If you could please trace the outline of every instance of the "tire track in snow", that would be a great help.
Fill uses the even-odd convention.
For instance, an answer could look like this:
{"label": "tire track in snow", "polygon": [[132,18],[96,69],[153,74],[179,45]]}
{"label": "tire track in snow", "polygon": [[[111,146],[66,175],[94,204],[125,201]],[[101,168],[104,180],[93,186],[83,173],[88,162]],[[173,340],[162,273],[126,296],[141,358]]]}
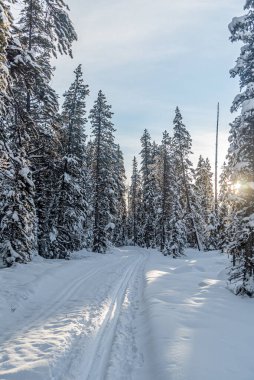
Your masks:
{"label": "tire track in snow", "polygon": [[[11,330],[1,337],[4,354],[0,360],[0,375],[4,375],[5,379],[17,379],[18,373],[22,372],[25,379],[30,379],[30,364],[35,370],[33,380],[100,380],[105,378],[111,357],[111,350],[116,334],[119,329],[119,322],[129,299],[129,290],[135,292],[134,285],[140,275],[146,255],[138,253],[129,255],[126,250],[126,256],[109,263],[95,262],[96,267],[74,279],[70,278],[68,284],[55,296],[58,289],[48,296],[42,295],[48,300],[48,304],[43,304],[40,310],[36,310],[40,302],[32,302],[28,308],[32,315],[27,318],[18,320],[16,335],[12,336]],[[133,305],[129,305],[131,310]]]}
{"label": "tire track in snow", "polygon": [[[61,332],[61,326],[65,331],[66,327],[70,329],[70,335],[65,339],[60,336],[63,345],[72,347],[72,338],[81,331],[85,327],[84,322],[84,318],[80,311],[76,314],[75,312],[68,316],[66,312],[66,307],[68,310],[68,303],[78,290],[82,291],[86,289],[85,285],[93,278],[99,275],[100,272],[104,272],[107,268],[114,269],[123,268],[125,263],[120,262],[114,263],[107,263],[100,264],[99,268],[93,268],[85,274],[79,276],[68,283],[57,296],[50,299],[48,303],[44,305],[44,309],[37,309],[38,305],[37,302],[30,307],[28,318],[20,318],[20,324],[19,322],[14,336],[12,331],[7,330],[6,334],[2,335],[0,340],[1,344],[0,357],[0,375],[4,375],[12,377],[11,373],[17,370],[17,367],[22,366],[28,360],[27,355],[30,355],[31,360],[37,361],[37,352],[41,350],[45,352],[45,359],[53,362],[50,367],[60,361],[62,356],[61,347],[59,352],[52,351],[52,356],[50,352],[55,343],[52,340],[52,333]],[[47,374],[47,379],[56,377]],[[58,314],[63,314],[64,318],[60,317],[60,322]],[[29,346],[30,354],[28,352],[27,348]],[[15,361],[11,360],[15,357]],[[66,351],[66,346],[63,350]]]}
{"label": "tire track in snow", "polygon": [[101,328],[97,337],[96,352],[94,356],[89,370],[88,375],[84,376],[83,379],[92,380],[96,379],[101,380],[106,378],[106,374],[111,354],[111,349],[115,336],[118,324],[124,301],[126,296],[126,292],[129,284],[131,280],[141,268],[144,258],[139,259],[135,266],[129,268],[124,277],[112,296],[112,301],[109,307]]}

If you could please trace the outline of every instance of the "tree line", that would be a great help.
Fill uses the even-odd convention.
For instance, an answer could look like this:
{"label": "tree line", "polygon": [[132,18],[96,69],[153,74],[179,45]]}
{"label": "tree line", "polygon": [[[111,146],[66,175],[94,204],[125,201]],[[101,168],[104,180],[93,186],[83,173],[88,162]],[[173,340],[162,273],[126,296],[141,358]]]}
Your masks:
{"label": "tree line", "polygon": [[[123,156],[120,146],[116,143],[112,107],[108,104],[105,94],[100,90],[91,110],[87,111],[86,102],[89,95],[89,88],[84,79],[81,64],[74,71],[73,82],[63,95],[63,106],[59,108],[59,97],[50,84],[55,71],[50,60],[62,53],[72,57],[72,44],[78,38],[69,16],[69,9],[64,0],[23,0],[19,2],[22,6],[18,19],[14,20],[9,6],[18,1],[0,0],[0,258],[4,265],[9,266],[16,262],[28,263],[36,253],[45,258],[69,258],[72,252],[84,248],[104,254],[110,246],[135,245],[148,248],[157,248],[165,255],[176,257],[183,255],[185,247],[194,247],[203,250],[219,249],[230,254],[232,263],[229,272],[228,286],[235,293],[253,295],[254,259],[254,130],[253,115],[254,105],[253,50],[254,1],[246,0],[244,16],[234,18],[229,27],[232,41],[242,41],[243,45],[235,66],[230,72],[232,77],[239,76],[241,91],[233,101],[232,111],[242,110],[231,125],[229,141],[230,146],[220,180],[220,191],[218,209],[214,203],[212,172],[209,160],[200,156],[195,170],[191,162],[192,140],[178,107],[175,111],[172,136],[165,130],[160,144],[153,142],[148,130],[144,131],[141,140],[140,158],[134,157],[130,185],[127,189]],[[89,141],[86,133],[89,120],[93,137]]]}

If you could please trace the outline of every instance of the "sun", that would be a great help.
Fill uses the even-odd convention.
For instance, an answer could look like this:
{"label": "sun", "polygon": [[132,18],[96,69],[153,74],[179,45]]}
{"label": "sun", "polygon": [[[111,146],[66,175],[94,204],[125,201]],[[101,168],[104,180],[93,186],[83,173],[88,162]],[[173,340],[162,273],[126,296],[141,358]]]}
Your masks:
{"label": "sun", "polygon": [[233,184],[233,189],[235,192],[239,192],[242,186],[240,182],[237,182]]}

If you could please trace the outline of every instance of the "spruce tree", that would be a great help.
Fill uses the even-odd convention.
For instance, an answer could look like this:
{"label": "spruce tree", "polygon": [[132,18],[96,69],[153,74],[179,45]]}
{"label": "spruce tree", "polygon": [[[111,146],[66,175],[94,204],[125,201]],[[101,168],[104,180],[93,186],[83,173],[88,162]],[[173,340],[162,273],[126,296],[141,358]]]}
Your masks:
{"label": "spruce tree", "polygon": [[31,54],[26,54],[18,38],[13,39],[13,31],[12,18],[6,2],[0,2],[0,21],[1,25],[0,34],[0,74],[1,78],[0,85],[0,174],[0,234],[1,238],[0,249],[0,256],[2,261],[9,266],[16,262],[26,263],[30,261],[37,248],[36,219],[36,215],[34,201],[34,183],[32,179],[31,165],[27,156],[27,153],[30,142],[29,130],[31,129],[31,122],[25,116],[22,107],[17,100],[16,94],[14,90],[14,83],[18,78],[22,78],[27,69],[33,67],[33,60]]}
{"label": "spruce tree", "polygon": [[142,192],[143,214],[143,243],[146,248],[155,247],[156,243],[156,232],[155,234],[156,226],[156,181],[154,176],[155,174],[153,168],[154,161],[154,157],[152,149],[151,138],[149,133],[146,128],[141,139],[141,143],[142,149],[140,153],[141,157]]}
{"label": "spruce tree", "polygon": [[208,159],[209,158],[205,159],[200,155],[197,166],[194,173],[194,196],[196,205],[198,213],[199,213],[198,222],[200,225],[200,231],[199,235],[203,242],[203,246],[207,249],[215,248],[216,244],[216,233],[217,225],[215,216],[214,211],[214,199],[212,179],[211,165]]}
{"label": "spruce tree", "polygon": [[128,195],[128,223],[129,237],[131,244],[136,245],[142,246],[143,242],[143,236],[142,232],[143,224],[142,226],[143,216],[142,197],[141,178],[139,173],[137,160],[135,156],[133,159],[132,171],[131,182]]}
{"label": "spruce tree", "polygon": [[229,286],[232,291],[236,293],[247,294],[250,296],[254,295],[254,221],[254,152],[253,148],[254,144],[254,74],[253,70],[254,54],[254,0],[247,0],[244,8],[246,12],[244,16],[234,18],[228,27],[231,33],[231,42],[239,41],[243,43],[240,55],[237,60],[235,66],[230,72],[232,77],[239,76],[241,92],[235,98],[232,105],[232,112],[241,108],[241,114],[231,126],[230,137],[231,142],[229,153],[230,179],[235,189],[235,200],[233,206],[237,218],[235,232],[231,234],[231,241],[229,245],[229,252],[233,255],[232,266],[229,279]]}
{"label": "spruce tree", "polygon": [[91,122],[92,129],[92,133],[94,137],[94,154],[92,166],[93,168],[93,184],[94,188],[93,195],[93,221],[93,233],[92,252],[106,253],[107,250],[110,244],[110,239],[115,226],[116,215],[115,202],[116,202],[114,190],[115,190],[114,171],[114,134],[115,130],[111,120],[113,114],[104,94],[100,89],[98,96],[90,113],[89,118]]}
{"label": "spruce tree", "polygon": [[87,206],[85,188],[86,163],[85,150],[86,135],[85,134],[85,127],[87,120],[85,117],[86,111],[86,98],[89,93],[88,86],[84,84],[81,66],[80,64],[74,72],[75,78],[69,89],[64,95],[64,100],[62,112],[62,121],[63,125],[62,136],[62,166],[59,172],[60,182],[59,180],[57,207],[54,211],[56,219],[51,236],[55,238],[51,241],[50,254],[54,257],[66,258],[72,251],[81,249],[83,244],[84,228],[86,224],[87,212]]}
{"label": "spruce tree", "polygon": [[[8,117],[8,134],[4,136],[1,132],[0,153],[0,234],[1,238],[0,247],[0,257],[5,265],[10,266],[15,262],[26,263],[31,260],[36,251],[37,247],[36,212],[34,202],[34,185],[30,168],[30,164],[27,158],[26,151],[29,137],[26,133],[25,126],[17,116],[18,111],[16,109],[13,117]],[[0,127],[3,132],[3,123],[1,118],[0,123]],[[10,139],[10,132],[12,137],[10,142],[6,142]]]}
{"label": "spruce tree", "polygon": [[[0,112],[4,111],[4,103],[6,102],[8,82],[8,78],[9,74],[7,54],[8,41],[10,37],[10,30],[12,19],[9,9],[5,1],[1,0],[0,3]],[[1,112],[0,116],[1,117]]]}
{"label": "spruce tree", "polygon": [[219,197],[218,220],[218,239],[217,246],[222,252],[227,250],[229,241],[229,232],[230,218],[232,213],[232,209],[230,204],[231,202],[231,198],[229,172],[229,168],[225,161],[224,163],[220,177],[220,183],[219,181],[220,187]]}
{"label": "spruce tree", "polygon": [[38,243],[39,253],[45,257],[54,257],[55,254],[51,251],[50,244],[54,241],[56,232],[53,222],[56,218],[57,198],[57,178],[61,169],[61,154],[63,154],[62,146],[61,121],[58,112],[58,97],[50,84],[54,70],[50,61],[52,56],[56,57],[58,52],[71,55],[71,46],[76,37],[75,32],[68,15],[68,8],[64,1],[32,0],[24,0],[17,27],[13,36],[19,37],[26,59],[22,59],[27,68],[20,73],[13,67],[13,92],[15,92],[16,102],[19,106],[22,119],[26,125],[27,132],[29,136],[27,148],[27,158],[30,162],[35,186],[35,193],[34,198],[37,211],[38,229]]}
{"label": "spruce tree", "polygon": [[126,191],[125,180],[126,180],[123,155],[119,145],[116,145],[114,150],[115,154],[113,175],[115,184],[115,190],[114,199],[116,211],[115,223],[115,227],[113,231],[113,241],[114,245],[118,246],[122,246],[126,243],[127,235],[127,220],[126,197]]}
{"label": "spruce tree", "polygon": [[172,205],[173,197],[171,185],[172,185],[172,166],[171,157],[171,139],[167,131],[164,131],[163,136],[162,142],[160,148],[159,162],[158,169],[158,179],[160,190],[160,200],[161,206],[158,213],[159,221],[159,231],[158,229],[160,251],[164,252],[166,248],[168,246],[168,238],[169,240],[168,231],[168,222],[172,215]]}
{"label": "spruce tree", "polygon": [[197,227],[195,223],[194,213],[194,208],[192,204],[191,191],[191,185],[193,173],[192,164],[189,158],[190,154],[192,154],[191,150],[192,144],[191,136],[183,123],[181,113],[178,106],[175,111],[175,117],[173,122],[174,126],[174,134],[172,140],[172,146],[174,161],[174,169],[175,173],[178,183],[178,187],[180,194],[180,199],[179,199],[181,207],[185,216],[185,223],[188,227],[188,238],[189,244],[196,246],[201,250],[201,243],[198,234]]}

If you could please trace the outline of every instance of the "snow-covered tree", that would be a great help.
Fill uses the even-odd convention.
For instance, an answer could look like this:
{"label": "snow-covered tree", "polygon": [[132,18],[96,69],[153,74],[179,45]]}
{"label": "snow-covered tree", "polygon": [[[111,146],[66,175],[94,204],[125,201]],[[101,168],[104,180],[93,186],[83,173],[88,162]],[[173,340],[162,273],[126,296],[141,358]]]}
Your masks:
{"label": "snow-covered tree", "polygon": [[116,211],[115,223],[115,227],[113,231],[113,241],[114,245],[118,246],[122,246],[126,243],[127,235],[127,220],[126,197],[126,191],[125,180],[126,180],[123,155],[119,145],[116,145],[115,150],[114,168],[113,173],[115,186],[115,190],[114,199]]}
{"label": "snow-covered tree", "polygon": [[194,180],[195,180],[193,192],[194,203],[196,204],[196,209],[197,219],[197,223],[200,227],[199,236],[203,243],[204,248],[209,249],[216,247],[216,243],[217,235],[216,237],[217,224],[214,212],[214,196],[213,191],[211,166],[209,160],[204,158],[200,155],[197,166],[194,173]]}
{"label": "snow-covered tree", "polygon": [[229,166],[224,162],[221,173],[220,178],[219,206],[218,211],[218,226],[217,247],[222,251],[226,251],[228,246],[229,240],[229,229],[232,211],[231,202],[231,194],[230,177]]}
{"label": "snow-covered tree", "polygon": [[206,160],[200,155],[198,162],[194,175],[195,183],[195,192],[198,194],[206,223],[208,223],[209,215],[212,211],[214,207],[214,199],[212,179],[213,175],[211,171],[211,167],[208,157]]}
{"label": "snow-covered tree", "polygon": [[10,266],[16,262],[25,263],[30,261],[37,248],[36,217],[36,212],[34,202],[34,186],[29,163],[26,157],[26,146],[28,138],[24,127],[17,116],[15,111],[16,117],[8,119],[8,126],[11,130],[12,136],[11,142],[7,142],[8,138],[3,135],[3,124],[1,119],[0,124],[1,131],[0,152],[0,234],[1,238],[0,245],[0,257],[4,264]]}
{"label": "snow-covered tree", "polygon": [[157,170],[158,170],[158,174],[157,174],[160,191],[160,206],[157,210],[157,215],[159,220],[158,227],[159,242],[160,250],[163,252],[168,245],[168,222],[172,215],[172,202],[173,200],[172,185],[173,180],[172,175],[172,161],[171,153],[172,155],[171,146],[171,139],[167,131],[164,131],[163,136],[162,142],[160,148]]}
{"label": "snow-covered tree", "polygon": [[199,238],[194,216],[194,208],[192,204],[191,191],[191,185],[193,173],[192,164],[189,158],[191,154],[192,140],[190,134],[183,123],[181,113],[178,106],[175,111],[175,117],[173,122],[174,126],[174,134],[172,140],[172,147],[174,160],[173,164],[176,178],[177,178],[179,193],[180,191],[180,203],[183,213],[188,232],[188,238],[189,244],[197,246],[201,249],[201,243]]}
{"label": "snow-covered tree", "polygon": [[85,130],[85,125],[87,121],[85,117],[86,111],[86,98],[89,93],[88,86],[84,84],[83,76],[80,64],[74,72],[75,78],[69,89],[64,95],[64,99],[62,114],[62,121],[63,125],[62,136],[62,162],[61,167],[58,171],[60,181],[57,190],[58,194],[57,207],[54,211],[56,218],[53,228],[50,232],[51,240],[50,252],[45,253],[48,255],[53,255],[53,257],[67,257],[72,251],[82,249],[84,234],[84,226],[86,225],[87,211],[87,207],[85,181],[86,170],[85,143],[86,139]]}
{"label": "snow-covered tree", "polygon": [[116,212],[115,185],[113,172],[115,167],[114,164],[114,133],[115,129],[111,120],[113,114],[104,94],[100,89],[98,96],[90,113],[89,117],[92,127],[92,133],[94,137],[94,155],[92,163],[93,171],[93,209],[94,213],[93,234],[92,250],[95,252],[106,253],[108,247],[110,242],[109,240],[115,227]]}
{"label": "snow-covered tree", "polygon": [[8,7],[6,1],[0,0],[0,112],[3,112],[4,108],[4,104],[6,100],[8,83],[9,70],[8,66],[7,51],[8,41],[10,37],[10,27],[12,22],[12,18]]}
{"label": "snow-covered tree", "polygon": [[163,251],[164,255],[169,255],[175,258],[183,255],[187,244],[187,235],[186,224],[184,220],[184,213],[181,205],[180,198],[180,190],[176,181],[172,189],[173,200],[171,207],[171,214],[167,224],[167,239]]}
{"label": "snow-covered tree", "polygon": [[253,147],[254,143],[254,73],[253,69],[254,59],[254,0],[247,0],[244,8],[246,12],[243,16],[234,18],[228,27],[231,33],[231,42],[239,41],[243,43],[240,54],[236,62],[235,66],[230,72],[232,77],[239,76],[241,92],[235,98],[232,105],[232,112],[241,108],[241,114],[231,126],[230,137],[229,162],[230,178],[232,185],[235,190],[235,199],[233,205],[236,221],[235,233],[231,234],[231,240],[229,244],[229,250],[233,255],[233,265],[230,273],[229,282],[230,289],[234,292],[254,296],[254,151]]}
{"label": "snow-covered tree", "polygon": [[142,192],[143,214],[143,243],[146,248],[155,247],[156,243],[156,217],[157,213],[156,206],[157,187],[154,169],[154,150],[152,149],[151,138],[149,133],[146,128],[141,139],[141,143],[142,149],[140,153],[141,157],[141,168]]}
{"label": "snow-covered tree", "polygon": [[131,182],[128,195],[128,221],[129,239],[133,245],[138,245],[142,246],[143,242],[143,237],[142,231],[143,227],[142,223],[143,219],[142,196],[141,179],[138,168],[138,165],[136,157],[134,157],[133,162],[132,171]]}

